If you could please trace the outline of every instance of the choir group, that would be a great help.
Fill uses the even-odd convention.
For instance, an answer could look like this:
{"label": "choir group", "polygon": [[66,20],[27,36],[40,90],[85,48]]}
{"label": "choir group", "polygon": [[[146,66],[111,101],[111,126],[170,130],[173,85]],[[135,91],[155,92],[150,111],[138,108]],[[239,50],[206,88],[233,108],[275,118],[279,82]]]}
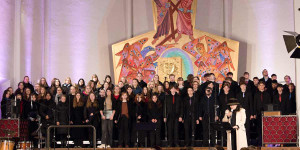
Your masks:
{"label": "choir group", "polygon": [[[185,81],[180,77],[170,74],[167,81],[161,82],[157,74],[149,83],[144,82],[142,74],[138,73],[136,78],[131,83],[127,82],[126,77],[122,77],[117,86],[113,84],[110,75],[106,76],[103,83],[99,81],[98,76],[94,74],[87,84],[83,78],[79,79],[78,83],[72,83],[68,76],[62,84],[58,78],[53,78],[50,87],[45,78],[41,78],[35,85],[31,84],[27,75],[19,84],[15,92],[11,86],[4,91],[1,103],[1,113],[2,119],[18,118],[28,120],[29,132],[27,139],[37,144],[32,133],[37,131],[41,121],[43,137],[45,136],[47,127],[51,125],[91,125],[95,127],[97,132],[97,139],[101,140],[100,148],[139,146],[145,146],[145,142],[149,142],[150,146],[161,145],[163,140],[167,140],[167,146],[193,146],[195,140],[202,140],[202,146],[214,146],[222,134],[227,141],[227,147],[238,149],[254,143],[261,146],[262,131],[261,127],[262,112],[268,110],[270,105],[284,115],[296,114],[295,87],[288,75],[284,76],[285,85],[277,83],[277,77],[274,73],[270,78],[265,68],[262,72],[263,78],[254,77],[251,81],[249,73],[245,72],[238,82],[233,80],[233,72],[228,72],[222,84],[216,83],[214,73],[208,73],[204,75],[204,80],[200,81],[198,76],[188,75]],[[83,140],[89,140],[92,146],[93,130],[82,128],[69,129],[65,128],[57,128],[54,134],[56,139],[62,141],[62,147],[66,146],[67,134],[74,141],[75,147],[83,147]],[[226,134],[215,131],[210,124],[219,121],[229,122],[234,129]],[[153,129],[146,130],[138,129],[138,125],[153,125]],[[178,141],[184,140],[184,145]],[[257,133],[253,137],[252,133]]]}

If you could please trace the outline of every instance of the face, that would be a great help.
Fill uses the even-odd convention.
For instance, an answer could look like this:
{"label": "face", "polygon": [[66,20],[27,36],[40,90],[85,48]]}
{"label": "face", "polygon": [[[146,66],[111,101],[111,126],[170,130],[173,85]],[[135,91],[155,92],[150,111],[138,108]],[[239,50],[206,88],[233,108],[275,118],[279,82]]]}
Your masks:
{"label": "face", "polygon": [[66,102],[66,97],[64,95],[61,99],[61,102],[64,103]]}
{"label": "face", "polygon": [[18,87],[20,89],[24,89],[24,84],[22,83],[20,83]]}
{"label": "face", "polygon": [[131,89],[133,88],[128,88],[127,91],[130,95],[131,94],[133,90]]}
{"label": "face", "polygon": [[99,93],[101,97],[105,97],[105,90],[100,90],[100,93]]}
{"label": "face", "polygon": [[173,87],[174,88],[170,89],[171,93],[174,95],[176,91],[177,90]]}
{"label": "face", "polygon": [[41,78],[40,82],[43,86],[46,82],[45,78]]}
{"label": "face", "polygon": [[155,84],[152,82],[149,83],[149,88],[152,89],[155,87]]}
{"label": "face", "polygon": [[40,89],[39,83],[38,85],[37,83],[34,87],[35,91],[39,91]]}
{"label": "face", "polygon": [[9,92],[12,93],[13,93],[13,89],[12,88],[8,88]]}
{"label": "face", "polygon": [[155,75],[154,78],[155,81],[158,81],[159,80],[159,76],[157,75]]}
{"label": "face", "polygon": [[5,96],[7,98],[11,97],[10,96],[10,92],[8,91]]}
{"label": "face", "polygon": [[121,89],[124,85],[123,82],[119,82],[118,84]]}
{"label": "face", "polygon": [[58,86],[59,86],[60,82],[59,80],[55,80],[55,85]]}
{"label": "face", "polygon": [[46,95],[46,100],[51,100],[51,95],[49,94]]}
{"label": "face", "polygon": [[29,83],[29,77],[25,77],[24,79],[24,83]]}
{"label": "face", "polygon": [[234,110],[237,108],[237,105],[230,105],[230,107],[233,111]]}
{"label": "face", "polygon": [[83,80],[79,80],[79,84],[80,86],[83,85],[84,81],[83,83]]}
{"label": "face", "polygon": [[20,100],[21,98],[22,100],[22,96],[19,94],[15,97]]}
{"label": "face", "polygon": [[89,99],[90,97],[91,102],[94,102],[95,98],[95,95],[94,94],[90,94]]}
{"label": "face", "polygon": [[138,96],[137,101],[140,102],[141,102],[142,98],[141,96]]}
{"label": "face", "polygon": [[114,93],[117,94],[115,93],[120,93],[120,88],[116,86],[114,89]]}
{"label": "face", "polygon": [[185,84],[184,83],[184,81],[180,80],[178,80],[178,84],[181,85]]}
{"label": "face", "polygon": [[36,101],[37,97],[36,99],[36,96],[31,96],[31,100],[34,101]]}
{"label": "face", "polygon": [[286,83],[290,83],[290,77],[289,76],[285,76],[284,79],[284,80]]}
{"label": "face", "polygon": [[109,83],[111,82],[111,79],[108,77],[106,77],[105,81]]}
{"label": "face", "polygon": [[75,94],[76,90],[74,86],[71,86],[70,89],[70,93]]}
{"label": "face", "polygon": [[132,85],[136,87],[138,84],[137,80],[133,80],[132,83]]}
{"label": "face", "polygon": [[260,91],[264,91],[265,85],[264,84],[260,84],[259,83],[258,88]]}
{"label": "face", "polygon": [[31,94],[31,90],[28,88],[27,87],[25,91],[27,95],[30,95]]}
{"label": "face", "polygon": [[294,90],[294,86],[293,85],[289,85],[288,87],[290,91],[293,91]]}
{"label": "face", "polygon": [[43,95],[46,91],[45,88],[41,88],[41,92]]}
{"label": "face", "polygon": [[127,100],[127,96],[128,98],[127,94],[122,94],[122,98],[123,100]]}
{"label": "face", "polygon": [[143,89],[143,93],[146,94],[148,93],[148,91],[147,87],[144,87]]}
{"label": "face", "polygon": [[65,81],[66,84],[70,84],[71,82],[70,78],[67,78]]}
{"label": "face", "polygon": [[240,86],[240,87],[242,91],[246,91],[246,86],[247,85],[243,84],[241,85]]}
{"label": "face", "polygon": [[245,79],[249,79],[249,74],[244,74]]}
{"label": "face", "polygon": [[143,75],[139,74],[138,73],[137,78],[140,82],[142,80],[142,76]]}
{"label": "face", "polygon": [[209,87],[213,89],[214,88],[214,84],[213,83],[209,83],[211,84],[208,84],[208,88]]}
{"label": "face", "polygon": [[124,83],[126,83],[126,81],[125,77],[121,77],[121,81]]}
{"label": "face", "polygon": [[170,77],[170,82],[175,82],[175,76],[170,76],[169,79]]}
{"label": "face", "polygon": [[210,79],[208,80],[212,81],[215,81],[215,76],[214,75],[210,75]]}
{"label": "face", "polygon": [[87,86],[85,91],[87,92],[85,93],[90,93],[91,91],[91,87],[89,86]]}
{"label": "face", "polygon": [[255,85],[257,85],[259,81],[258,79],[254,79],[253,81]]}
{"label": "face", "polygon": [[62,94],[62,89],[61,88],[57,88],[57,94]]}
{"label": "face", "polygon": [[106,93],[109,97],[110,96],[112,95],[112,91],[111,90],[107,90]]}
{"label": "face", "polygon": [[93,81],[96,82],[98,81],[98,78],[94,75],[92,78]]}
{"label": "face", "polygon": [[262,72],[263,76],[268,76],[268,71],[266,70],[267,69],[263,70],[263,74]]}
{"label": "face", "polygon": [[223,90],[225,91],[223,92],[229,92],[230,88],[228,86],[224,86]]}
{"label": "face", "polygon": [[80,93],[77,93],[76,96],[77,101],[79,101],[80,97],[81,97]]}
{"label": "face", "polygon": [[230,74],[226,76],[232,78],[234,76]]}
{"label": "face", "polygon": [[273,80],[277,80],[277,76],[272,76],[271,79]]}
{"label": "face", "polygon": [[158,98],[156,97],[158,96],[153,96],[152,99],[153,102],[156,103]]}
{"label": "face", "polygon": [[168,89],[169,89],[169,83],[167,81],[165,84],[165,88]]}
{"label": "face", "polygon": [[163,86],[159,85],[158,87],[158,91],[161,91],[159,92],[163,91]]}
{"label": "face", "polygon": [[198,88],[198,84],[199,83],[195,82],[193,84],[193,89],[197,89]]}
{"label": "face", "polygon": [[211,95],[212,91],[213,90],[207,89],[205,91],[206,95]]}
{"label": "face", "polygon": [[283,90],[283,88],[281,87],[277,87],[277,91],[281,93]]}
{"label": "face", "polygon": [[276,89],[278,84],[276,83],[272,83],[272,88],[275,89]]}

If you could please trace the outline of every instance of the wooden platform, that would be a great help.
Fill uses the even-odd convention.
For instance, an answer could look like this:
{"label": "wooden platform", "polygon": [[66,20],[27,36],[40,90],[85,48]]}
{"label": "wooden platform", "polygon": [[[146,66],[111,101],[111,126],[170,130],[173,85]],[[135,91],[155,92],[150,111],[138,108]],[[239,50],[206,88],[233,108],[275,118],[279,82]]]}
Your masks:
{"label": "wooden platform", "polygon": [[[207,147],[195,147],[191,148],[181,147],[173,147],[165,148],[167,147],[162,147],[162,150],[209,150],[209,148]],[[257,149],[264,150],[300,150],[300,147],[261,147],[263,148],[259,148]],[[109,150],[137,150],[137,148],[113,148],[109,148]],[[70,148],[70,150],[93,150],[93,148]],[[154,149],[148,148],[138,148],[140,150],[152,150]],[[56,148],[56,150],[69,150],[66,148]],[[98,150],[102,150],[104,149],[98,148],[95,149]],[[43,150],[48,150],[46,149],[40,149]],[[224,148],[225,150],[227,149],[225,148]],[[50,150],[55,150],[53,149],[52,149]]]}

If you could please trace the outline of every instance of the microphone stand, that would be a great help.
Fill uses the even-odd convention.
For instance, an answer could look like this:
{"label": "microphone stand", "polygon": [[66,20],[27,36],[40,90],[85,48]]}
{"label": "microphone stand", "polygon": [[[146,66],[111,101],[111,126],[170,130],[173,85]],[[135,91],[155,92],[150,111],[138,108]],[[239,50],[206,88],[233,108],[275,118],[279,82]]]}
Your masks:
{"label": "microphone stand", "polygon": [[[217,111],[218,106],[217,103],[217,88],[219,88],[215,86],[218,85],[214,83],[214,87],[215,91],[214,96],[215,103],[214,108],[215,117],[217,117],[218,116]],[[215,136],[216,140],[215,138],[216,142],[215,140],[216,143],[214,144],[217,145],[217,139],[218,141],[217,137],[218,139],[217,133],[217,129],[215,132],[216,135]],[[217,120],[213,121],[216,122],[217,122]]]}
{"label": "microphone stand", "polygon": [[[194,115],[195,113],[195,109],[194,112],[192,112],[191,116],[192,114],[192,119],[191,124],[192,122],[191,126],[192,124],[192,139],[191,146],[195,145],[194,144],[195,136],[195,124],[194,126],[195,122],[195,118]],[[195,94],[193,91],[193,97],[195,103]],[[192,104],[191,102],[191,107],[194,107]]]}
{"label": "microphone stand", "polygon": [[[136,125],[138,122],[138,103],[140,102],[137,102],[136,105]],[[136,130],[137,140],[137,150],[138,150],[139,146],[139,137],[138,130]]]}
{"label": "microphone stand", "polygon": [[[165,140],[168,145],[168,142],[167,139],[168,141],[167,136],[167,108],[166,104],[167,106],[166,99],[167,93],[165,90],[164,95],[164,116],[166,117],[165,128]],[[165,77],[165,82],[167,78],[168,77]]]}
{"label": "microphone stand", "polygon": [[[69,100],[69,105],[68,112],[69,112],[68,116],[69,114],[68,123],[70,127],[71,116],[70,112],[71,114],[70,109],[71,109],[70,104],[71,99],[70,98],[70,94],[68,94]],[[70,128],[68,128],[68,133],[67,138],[68,140],[66,144],[68,145],[68,150],[69,150],[69,148],[70,142],[69,144],[70,140]]]}

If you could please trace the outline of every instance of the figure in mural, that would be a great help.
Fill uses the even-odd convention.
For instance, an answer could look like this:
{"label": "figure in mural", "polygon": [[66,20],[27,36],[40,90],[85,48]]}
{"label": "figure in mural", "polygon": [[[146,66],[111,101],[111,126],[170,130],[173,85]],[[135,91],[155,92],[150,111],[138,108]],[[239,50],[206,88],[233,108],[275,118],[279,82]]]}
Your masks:
{"label": "figure in mural", "polygon": [[170,26],[170,16],[169,11],[170,3],[168,3],[168,0],[154,0],[155,4],[156,2],[157,14],[157,28],[156,33],[153,38],[155,39],[152,42],[153,46],[159,38],[159,37],[163,36],[167,36],[169,34]]}
{"label": "figure in mural", "polygon": [[193,0],[181,0],[179,5],[178,8],[179,11],[178,12],[177,10],[178,14],[176,22],[177,27],[178,31],[178,35],[175,40],[177,43],[182,36],[182,34],[188,35],[190,39],[190,40],[194,40],[193,33],[193,28],[191,15],[192,11],[191,7],[193,2]]}

